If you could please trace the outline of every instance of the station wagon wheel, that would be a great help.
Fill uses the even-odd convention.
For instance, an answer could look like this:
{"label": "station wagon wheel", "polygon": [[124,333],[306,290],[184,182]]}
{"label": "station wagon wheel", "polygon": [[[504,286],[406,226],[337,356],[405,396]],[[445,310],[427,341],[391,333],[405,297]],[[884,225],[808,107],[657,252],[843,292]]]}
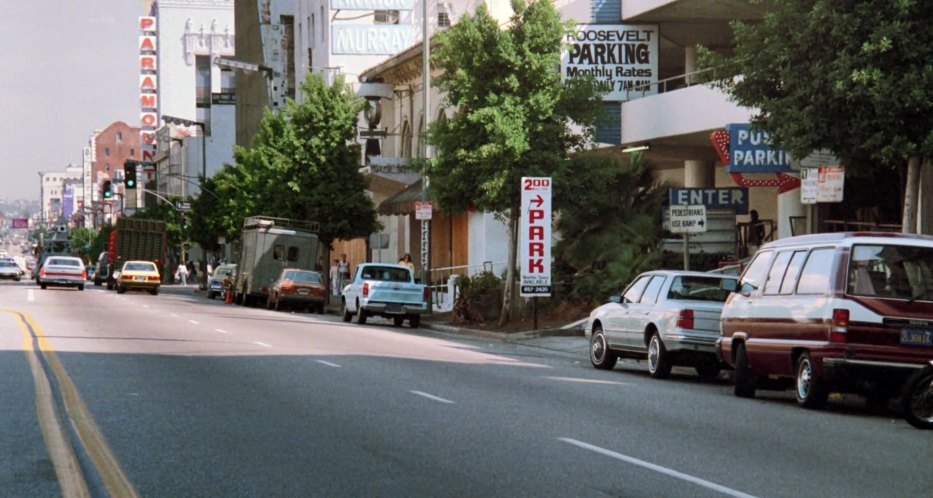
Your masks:
{"label": "station wagon wheel", "polygon": [[919,429],[933,430],[933,366],[928,366],[912,375],[905,386],[902,402],[902,408],[905,419],[910,425]]}
{"label": "station wagon wheel", "polygon": [[740,342],[735,345],[734,396],[745,398],[750,398],[754,397],[757,384],[757,377],[751,372],[745,348],[744,343]]}
{"label": "station wagon wheel", "polygon": [[346,302],[344,301],[343,305],[342,316],[343,321],[348,323],[351,322],[352,316],[348,309]]}
{"label": "station wagon wheel", "polygon": [[607,340],[600,325],[595,325],[592,334],[589,354],[592,365],[597,369],[610,370],[614,367],[618,359],[617,355],[610,350]]}
{"label": "station wagon wheel", "polygon": [[664,379],[669,377],[672,367],[668,354],[658,332],[656,330],[650,338],[648,346],[648,369],[651,376],[657,379]]}
{"label": "station wagon wheel", "polygon": [[813,369],[813,360],[808,352],[803,352],[798,359],[796,371],[796,397],[798,404],[806,408],[820,408],[824,406],[828,397],[828,392],[824,382],[815,375]]}

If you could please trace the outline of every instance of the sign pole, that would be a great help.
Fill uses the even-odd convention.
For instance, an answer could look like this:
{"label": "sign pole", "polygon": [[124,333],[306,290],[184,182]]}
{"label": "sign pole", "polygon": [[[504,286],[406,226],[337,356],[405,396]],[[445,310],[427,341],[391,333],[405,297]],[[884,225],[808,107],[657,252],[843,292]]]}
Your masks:
{"label": "sign pole", "polygon": [[683,237],[683,249],[684,253],[683,266],[684,271],[689,271],[689,234],[684,232]]}

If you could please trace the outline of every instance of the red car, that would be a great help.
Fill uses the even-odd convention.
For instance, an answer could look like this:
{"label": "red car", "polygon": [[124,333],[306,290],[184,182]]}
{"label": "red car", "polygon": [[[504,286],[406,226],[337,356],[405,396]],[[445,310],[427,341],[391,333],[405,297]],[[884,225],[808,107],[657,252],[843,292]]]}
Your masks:
{"label": "red car", "polygon": [[278,310],[282,307],[303,308],[323,314],[327,294],[325,284],[321,274],[315,271],[292,269],[283,269],[279,276],[273,283],[269,290],[267,301],[267,308]]}

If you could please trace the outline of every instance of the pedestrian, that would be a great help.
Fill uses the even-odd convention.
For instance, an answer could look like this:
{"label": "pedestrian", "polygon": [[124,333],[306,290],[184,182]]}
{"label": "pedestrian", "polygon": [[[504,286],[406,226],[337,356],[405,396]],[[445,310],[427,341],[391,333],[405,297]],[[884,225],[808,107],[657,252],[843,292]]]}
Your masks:
{"label": "pedestrian", "polygon": [[407,266],[411,271],[413,275],[414,273],[414,265],[411,257],[409,253],[405,253],[402,257],[397,264]]}
{"label": "pedestrian", "polygon": [[748,228],[747,243],[747,247],[748,255],[753,255],[758,249],[764,240],[765,236],[765,227],[760,221],[758,211],[753,209],[750,212],[750,220]]}
{"label": "pedestrian", "polygon": [[176,280],[180,285],[185,286],[187,285],[187,277],[189,273],[188,269],[185,263],[181,262],[178,267],[175,274]]}
{"label": "pedestrian", "polygon": [[349,280],[350,276],[350,271],[346,253],[341,253],[341,257],[338,264],[339,270],[341,276],[342,282]]}
{"label": "pedestrian", "polygon": [[339,297],[342,290],[340,286],[341,276],[340,278],[339,267],[340,259],[334,259],[333,266],[331,266],[329,276],[331,280],[332,288],[332,293],[334,297]]}

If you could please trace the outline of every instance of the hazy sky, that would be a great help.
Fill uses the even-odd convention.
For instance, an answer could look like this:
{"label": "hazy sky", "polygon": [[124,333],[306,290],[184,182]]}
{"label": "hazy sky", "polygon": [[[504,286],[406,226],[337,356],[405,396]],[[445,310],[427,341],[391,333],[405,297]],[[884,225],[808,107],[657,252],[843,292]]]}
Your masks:
{"label": "hazy sky", "polygon": [[39,171],[62,171],[70,163],[80,165],[84,147],[95,130],[104,128],[116,120],[139,125],[138,83],[137,18],[145,13],[142,0],[1,0],[5,12],[0,18],[0,199],[39,199]]}

